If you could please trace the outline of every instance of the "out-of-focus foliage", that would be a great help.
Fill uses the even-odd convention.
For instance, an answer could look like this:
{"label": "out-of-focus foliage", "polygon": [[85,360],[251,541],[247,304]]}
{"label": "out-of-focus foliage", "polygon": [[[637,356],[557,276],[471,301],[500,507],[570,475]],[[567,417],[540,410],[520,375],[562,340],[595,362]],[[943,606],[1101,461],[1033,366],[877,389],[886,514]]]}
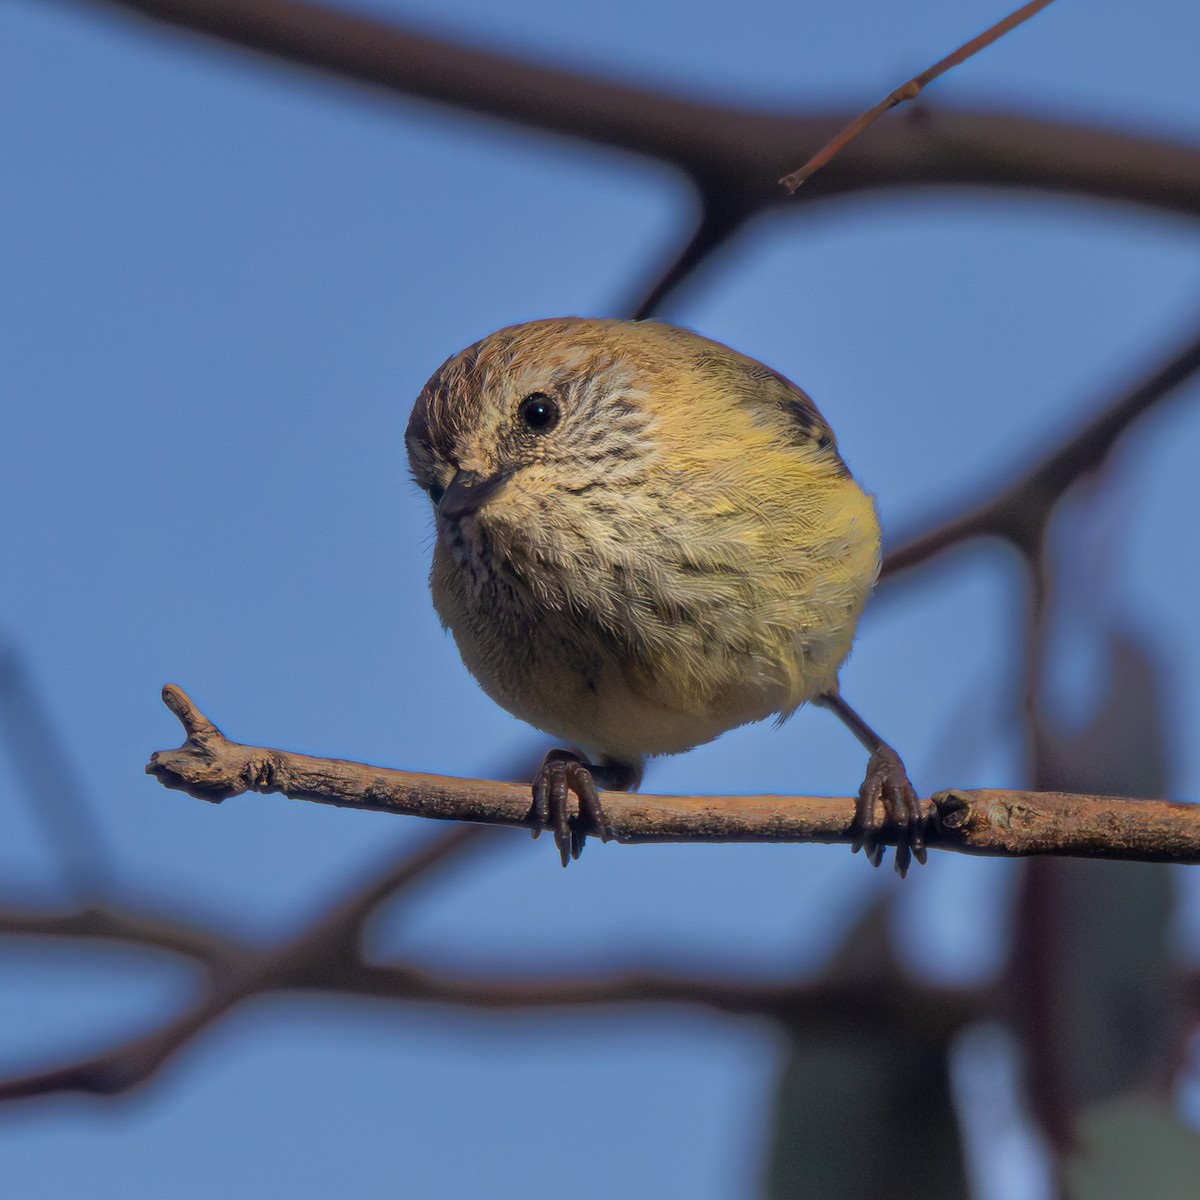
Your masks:
{"label": "out-of-focus foliage", "polygon": [[[949,1076],[949,1045],[953,1031],[914,1012],[893,1022],[866,1026],[850,1021],[821,1030],[793,1029],[776,1101],[768,1194],[777,1200],[811,1196],[829,1200],[855,1200],[872,1195],[900,1200],[958,1200],[969,1195]],[[904,983],[888,943],[883,906],[873,907],[850,936],[827,975],[830,982],[855,984],[867,990],[903,989]]]}

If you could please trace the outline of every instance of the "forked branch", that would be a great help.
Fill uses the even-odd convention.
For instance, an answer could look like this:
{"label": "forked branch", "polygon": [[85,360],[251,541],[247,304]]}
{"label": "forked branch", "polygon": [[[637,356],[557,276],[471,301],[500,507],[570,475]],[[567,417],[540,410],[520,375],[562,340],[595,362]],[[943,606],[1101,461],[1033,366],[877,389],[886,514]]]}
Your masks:
{"label": "forked branch", "polygon": [[[890,187],[937,186],[1034,189],[1147,206],[1200,217],[1200,150],[1190,145],[1004,112],[938,110],[891,122],[886,136],[849,140],[836,136],[857,113],[829,111],[777,113],[720,105],[438,38],[346,8],[301,0],[89,0],[98,7],[122,11],[358,85],[446,105],[453,109],[656,159],[682,171],[694,184],[703,216],[698,232],[640,289],[624,311],[642,318],[654,314],[756,214],[781,205],[794,212],[819,199]],[[836,156],[818,155],[828,166],[797,195],[789,195],[775,182],[797,159],[797,147],[821,146],[833,138]],[[923,74],[948,68],[1020,17],[1016,14]]]}
{"label": "forked branch", "polygon": [[1173,355],[1130,389],[1096,412],[1094,416],[1022,474],[981,503],[960,507],[956,514],[928,531],[907,540],[887,553],[882,567],[881,582],[919,566],[948,549],[978,537],[1004,537],[1034,563],[1038,559],[1047,524],[1057,504],[1074,484],[1099,468],[1131,427],[1167,399],[1176,397],[1200,372],[1200,335],[1195,335]]}

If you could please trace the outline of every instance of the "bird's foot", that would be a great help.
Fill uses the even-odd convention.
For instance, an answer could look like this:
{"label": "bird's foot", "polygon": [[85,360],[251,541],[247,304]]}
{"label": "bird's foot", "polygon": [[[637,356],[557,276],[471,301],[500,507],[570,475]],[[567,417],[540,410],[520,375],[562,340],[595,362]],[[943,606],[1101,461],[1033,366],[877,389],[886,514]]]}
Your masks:
{"label": "bird's foot", "polygon": [[[895,868],[903,879],[914,857],[922,865],[926,860],[921,804],[899,755],[887,745],[882,745],[871,756],[859,794],[855,817],[855,837],[851,848],[856,852],[861,848],[873,866],[879,867],[884,853],[883,834],[892,828],[895,832],[897,841],[894,858]],[[884,813],[884,821],[879,820],[880,805]]]}
{"label": "bird's foot", "polygon": [[[618,765],[602,766],[589,763],[569,751],[552,749],[544,759],[532,782],[533,802],[531,816],[537,823],[531,834],[536,839],[544,827],[551,828],[564,866],[581,855],[588,828],[606,842],[614,834],[604,815],[597,786],[627,790],[635,784],[639,773]],[[577,805],[572,803],[571,794],[577,797]]]}

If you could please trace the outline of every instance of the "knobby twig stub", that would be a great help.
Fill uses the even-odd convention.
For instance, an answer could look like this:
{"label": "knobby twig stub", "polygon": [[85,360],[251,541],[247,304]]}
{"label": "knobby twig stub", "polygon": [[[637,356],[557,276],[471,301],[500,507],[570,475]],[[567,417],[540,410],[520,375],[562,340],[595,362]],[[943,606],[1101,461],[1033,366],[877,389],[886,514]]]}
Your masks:
{"label": "knobby twig stub", "polygon": [[[179,719],[188,737],[179,749],[153,753],[146,770],[166,786],[215,803],[250,790],[339,806],[433,818],[535,828],[528,786],[423,774],[240,744],[227,739],[176,685],[166,685],[162,700]],[[989,789],[940,791],[925,803],[928,845],[973,854],[1008,856],[1054,854],[1148,861],[1200,862],[1200,806],[1166,801]],[[667,841],[853,843],[855,836],[855,798],[795,796],[658,796],[605,792],[604,809],[615,841],[628,844]],[[883,840],[894,846],[894,834],[888,830]]]}

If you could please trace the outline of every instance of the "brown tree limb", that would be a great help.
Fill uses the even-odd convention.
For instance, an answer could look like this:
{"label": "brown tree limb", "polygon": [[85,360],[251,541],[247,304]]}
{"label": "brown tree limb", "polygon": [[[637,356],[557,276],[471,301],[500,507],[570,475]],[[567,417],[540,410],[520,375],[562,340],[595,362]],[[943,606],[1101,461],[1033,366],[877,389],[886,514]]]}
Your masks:
{"label": "brown tree limb", "polygon": [[468,47],[364,16],[299,0],[87,0],[90,5],[134,14],[351,82],[651,158],[678,168],[691,178],[701,194],[703,211],[734,223],[701,249],[694,245],[647,294],[638,312],[660,303],[749,217],[781,203],[798,212],[797,205],[868,189],[921,186],[976,186],[1044,190],[1200,216],[1200,149],[1192,145],[1138,137],[1094,127],[997,112],[921,110],[855,141],[793,199],[775,183],[806,145],[821,146],[857,113],[773,113],[713,104],[517,57]]}
{"label": "brown tree limb", "polygon": [[829,162],[876,121],[897,106],[915,100],[928,84],[984,49],[1049,5],[1053,0],[1030,0],[1026,4],[891,92],[881,101],[867,110],[849,124],[798,169],[778,181],[789,193],[793,193],[810,177]]}
{"label": "brown tree limb", "polygon": [[250,943],[190,925],[181,915],[163,912],[148,903],[138,909],[97,906],[68,912],[27,910],[16,906],[0,905],[0,936],[26,936],[39,938],[95,940],[173,953],[214,969],[227,964],[251,961],[260,951]]}
{"label": "brown tree limb", "polygon": [[[277,946],[264,948],[195,926],[180,917],[144,911],[97,907],[66,913],[35,913],[0,910],[0,935],[99,939],[168,952],[192,959],[206,968],[209,986],[185,1013],[148,1033],[68,1065],[0,1080],[0,1102],[67,1090],[109,1095],[130,1090],[150,1078],[188,1041],[246,999],[267,992],[309,987],[319,990],[354,991],[352,981],[362,975],[361,943],[364,926],[381,905],[429,876],[467,848],[485,843],[488,829],[463,827],[428,841],[397,862],[389,862],[344,900],[321,915],[300,935]],[[220,736],[209,722],[197,715],[196,726],[210,735]],[[380,996],[381,982],[373,977],[364,994]]]}
{"label": "brown tree limb", "polygon": [[[568,978],[550,976],[537,979],[437,972],[403,963],[380,964],[363,961],[360,967],[324,963],[296,973],[275,968],[263,970],[265,962],[296,961],[298,948],[324,938],[320,921],[290,942],[258,948],[173,914],[108,908],[55,914],[0,908],[0,937],[29,936],[50,939],[99,939],[192,957],[219,972],[243,974],[252,968],[262,984],[257,990],[311,990],[484,1009],[573,1007],[622,1003],[693,1004],[736,1015],[793,1016],[800,1008],[813,1017],[834,1020],[848,1003],[851,1009],[881,1011],[880,1005],[904,1004],[904,997],[854,996],[853,989],[832,988],[809,980],[743,979],[691,973],[684,969],[586,973]],[[972,994],[964,989],[927,987],[914,981],[911,986],[923,995],[936,994],[948,1000]]]}
{"label": "brown tree limb", "polygon": [[[786,203],[775,183],[797,146],[816,143],[836,132],[855,113],[777,114],[715,105],[509,55],[469,47],[342,10],[296,0],[88,0],[101,7],[120,9],[347,80],[669,162],[702,180],[758,194],[764,205]],[[1097,128],[998,113],[949,111],[891,125],[893,139],[861,139],[823,173],[820,187],[825,194],[894,185],[937,184],[1038,187],[1200,215],[1200,151],[1194,146],[1123,135]]]}
{"label": "brown tree limb", "polygon": [[1030,563],[1038,563],[1050,514],[1065,492],[1083,477],[1099,468],[1118,441],[1135,423],[1200,373],[1200,336],[1195,337],[1162,365],[1100,412],[1055,449],[988,500],[950,518],[926,532],[906,540],[885,555],[880,579],[888,579],[922,564],[946,550],[977,537],[993,536],[1006,539],[1021,551]]}
{"label": "brown tree limb", "polygon": [[[165,785],[215,803],[249,790],[334,805],[442,819],[534,828],[529,790],[524,785],[419,774],[241,744],[227,740],[178,687],[167,685],[162,699],[183,724],[187,738],[181,749],[154,753],[146,770]],[[1060,854],[1146,861],[1200,862],[1200,806],[1173,802],[988,789],[941,792],[925,803],[930,846],[982,855]],[[604,794],[605,811],[615,841],[628,844],[673,841],[853,843],[856,835],[853,798],[754,796],[655,796],[610,792]]]}
{"label": "brown tree limb", "polygon": [[[383,891],[374,880],[333,911],[357,914],[342,930],[344,941],[333,946],[329,921],[321,917],[297,937],[261,948],[147,905],[135,911],[104,908],[62,913],[38,913],[0,907],[0,935],[63,939],[94,938],[191,957],[207,967],[212,989],[183,1014],[147,1034],[70,1063],[0,1081],[0,1102],[60,1092],[111,1095],[132,1090],[151,1079],[184,1045],[245,1000],[284,992],[493,1012],[659,1005],[688,1006],[723,1015],[766,1018],[816,1031],[878,1027],[939,1032],[943,1039],[973,1020],[1006,1015],[1012,999],[1003,985],[963,989],[929,985],[899,976],[885,989],[871,981],[832,983],[804,979],[734,978],[679,970],[595,971],[571,977],[516,978],[475,973],[447,973],[404,962],[376,963],[364,959],[358,939],[364,912],[378,909],[362,899]],[[447,858],[449,843],[440,838],[392,869],[411,883]],[[1200,1006],[1200,986],[1189,979],[1188,1003]]]}
{"label": "brown tree limb", "polygon": [[[397,863],[389,863],[296,936],[270,946],[257,946],[146,905],[136,909],[97,907],[71,912],[32,912],[0,907],[0,935],[63,939],[96,939],[188,957],[206,968],[207,987],[183,1013],[147,1033],[69,1063],[0,1080],[0,1102],[68,1091],[105,1096],[131,1091],[151,1079],[188,1042],[246,1000],[264,995],[293,992],[491,1011],[657,1004],[689,1005],[728,1015],[754,1016],[840,1028],[859,1020],[916,1021],[957,1029],[990,1002],[991,993],[932,988],[905,983],[885,993],[874,987],[829,987],[807,981],[735,980],[677,972],[597,972],[588,977],[527,979],[436,973],[412,964],[367,962],[362,949],[362,929],[383,904],[425,879],[468,848],[486,843],[486,830],[467,827],[426,842]],[[191,726],[205,736],[220,738],[211,723],[196,713]]]}
{"label": "brown tree limb", "polygon": [[[851,1030],[872,1027],[937,1031],[945,1038],[969,1022],[988,1016],[1004,1016],[1011,999],[1002,986],[964,989],[935,986],[900,977],[883,989],[870,980],[860,983],[815,982],[807,979],[731,978],[685,970],[596,971],[572,977],[515,978],[475,973],[447,973],[407,963],[366,962],[356,941],[348,935],[340,953],[330,954],[326,923],[320,919],[298,937],[273,946],[255,947],[165,912],[96,909],[73,913],[31,913],[0,908],[0,935],[67,939],[95,937],[196,958],[208,968],[213,989],[182,1015],[147,1034],[70,1063],[0,1081],[0,1102],[60,1092],[111,1095],[131,1090],[151,1079],[185,1044],[246,999],[287,992],[491,1012],[657,1005],[688,1006],[727,1016],[759,1017],[815,1030]],[[1200,988],[1193,984],[1188,1001],[1200,1005]]]}

